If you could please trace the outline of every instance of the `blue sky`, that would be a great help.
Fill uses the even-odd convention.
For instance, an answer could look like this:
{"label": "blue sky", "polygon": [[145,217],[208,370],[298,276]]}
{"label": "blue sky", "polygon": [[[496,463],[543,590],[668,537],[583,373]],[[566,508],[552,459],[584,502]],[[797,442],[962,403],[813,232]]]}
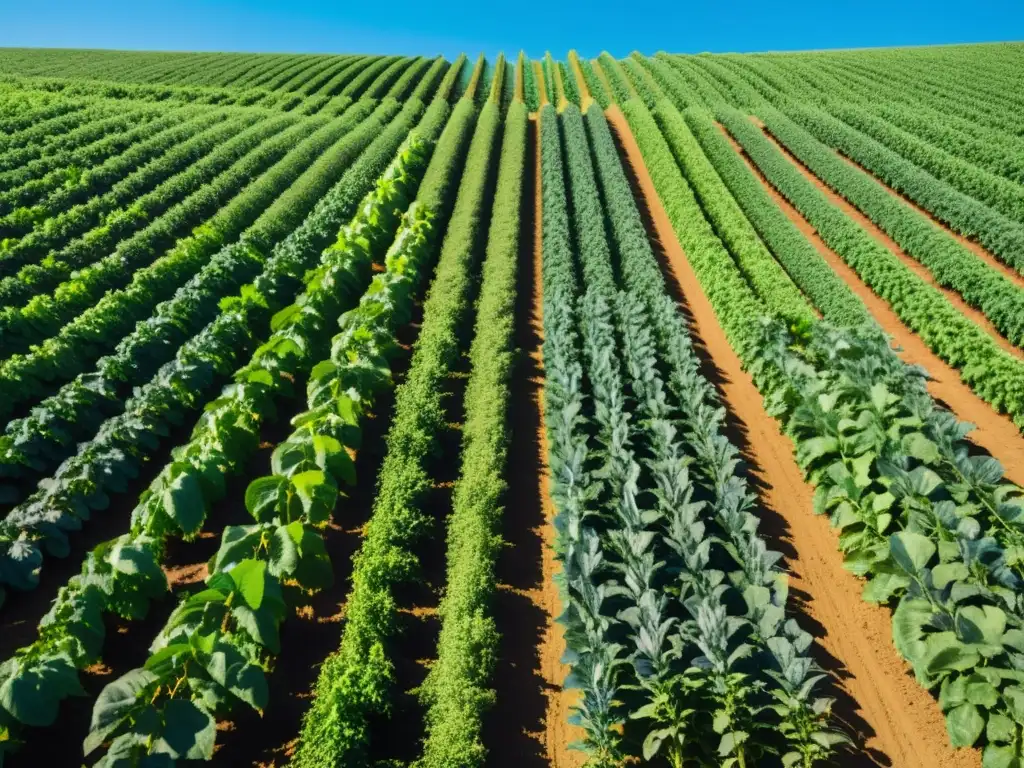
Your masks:
{"label": "blue sky", "polygon": [[0,46],[92,47],[167,50],[215,50],[437,54],[517,52],[520,48],[537,57],[549,50],[559,58],[571,47],[590,57],[605,49],[620,57],[636,49],[645,52],[743,51],[905,45],[1024,39],[1024,0],[977,0],[973,2],[873,0],[801,0],[797,2],[685,0],[658,3],[653,0],[551,0],[547,2],[413,2],[406,0],[248,0],[166,0],[0,0]]}

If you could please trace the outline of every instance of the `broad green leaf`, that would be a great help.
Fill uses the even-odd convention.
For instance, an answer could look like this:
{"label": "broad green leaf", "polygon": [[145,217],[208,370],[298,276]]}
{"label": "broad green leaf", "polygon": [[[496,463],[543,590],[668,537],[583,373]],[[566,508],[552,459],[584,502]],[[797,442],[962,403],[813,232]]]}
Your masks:
{"label": "broad green leaf", "polygon": [[254,610],[258,610],[263,601],[266,564],[263,561],[248,559],[237,563],[228,573],[234,583],[235,588],[243,598],[247,606]]}
{"label": "broad green leaf", "polygon": [[163,505],[167,514],[181,529],[185,536],[190,536],[198,532],[206,518],[206,510],[199,477],[191,471],[184,471],[177,474],[163,493]]}
{"label": "broad green leaf", "polygon": [[59,705],[63,698],[73,695],[85,695],[78,678],[78,672],[66,657],[38,660],[25,666],[21,664],[14,666],[12,675],[0,685],[0,706],[25,725],[40,727],[52,725],[57,717]]}
{"label": "broad green leaf", "polygon": [[166,576],[157,560],[155,551],[143,541],[133,542],[127,535],[117,540],[116,544],[110,549],[107,560],[113,569],[119,573],[135,577],[141,582],[163,591],[167,589]]}
{"label": "broad green leaf", "polygon": [[1024,768],[1024,760],[1017,754],[1017,750],[1012,747],[989,743],[984,749],[982,761],[982,768]]}
{"label": "broad green leaf", "polygon": [[347,485],[355,485],[356,479],[355,464],[348,452],[339,440],[330,436],[318,435],[313,437],[313,445],[317,455],[317,464],[335,478],[343,482]]}
{"label": "broad green leaf", "polygon": [[932,674],[945,671],[963,671],[970,670],[978,664],[979,656],[975,649],[961,642],[953,632],[936,632],[928,635],[925,640],[925,649],[918,661]]}
{"label": "broad green leaf", "polygon": [[969,703],[965,703],[951,710],[946,717],[946,725],[953,746],[964,747],[972,746],[980,736],[985,726],[985,721],[975,705]]}
{"label": "broad green leaf", "polygon": [[1024,725],[1024,689],[1018,686],[1008,686],[1002,690],[1003,700],[1007,705],[1010,714],[1016,722]]}
{"label": "broad green leaf", "polygon": [[288,479],[277,474],[259,478],[251,482],[246,490],[245,499],[246,508],[257,522],[270,522],[276,517],[285,517],[287,502]]}
{"label": "broad green leaf", "polygon": [[910,456],[928,464],[933,464],[940,459],[940,455],[937,445],[922,433],[918,432],[914,432],[903,436],[902,443],[903,450]]}
{"label": "broad green leaf", "polygon": [[798,449],[800,465],[805,469],[818,459],[829,454],[834,453],[838,450],[838,442],[835,438],[829,437],[814,437],[799,444]]}
{"label": "broad green leaf", "polygon": [[890,552],[895,563],[909,575],[915,575],[925,568],[936,552],[936,545],[926,536],[911,532],[905,531],[889,536]]}
{"label": "broad green leaf", "polygon": [[985,643],[993,645],[1000,644],[1003,633],[1006,628],[1007,618],[1004,612],[993,606],[966,606],[957,611],[956,622],[957,634],[967,643]]}
{"label": "broad green leaf", "polygon": [[311,470],[294,475],[291,479],[295,492],[301,502],[304,514],[308,522],[316,525],[328,520],[337,500],[338,492],[334,481],[321,470]]}
{"label": "broad green leaf", "polygon": [[206,667],[212,679],[234,695],[254,708],[261,711],[266,707],[269,695],[265,675],[261,669],[246,660],[238,649],[228,643],[222,642],[217,644]]}
{"label": "broad green leaf", "polygon": [[169,675],[174,666],[175,659],[185,655],[192,656],[192,646],[188,643],[174,643],[154,652],[145,662],[144,669],[149,671],[161,677],[165,677]]}
{"label": "broad green leaf", "polygon": [[195,760],[210,760],[213,755],[216,737],[216,721],[211,714],[201,710],[189,699],[173,699],[165,703],[164,712],[164,727],[160,738],[154,743],[153,751],[158,754],[167,754],[176,759]]}
{"label": "broad green leaf", "polygon": [[910,583],[910,577],[897,574],[880,573],[873,578],[865,585],[862,596],[865,601],[874,603],[885,604],[895,595],[908,587]]}
{"label": "broad green leaf", "polygon": [[143,669],[134,669],[103,688],[99,695],[93,708],[90,730],[83,744],[84,754],[88,755],[103,743],[120,725],[129,715],[137,702],[139,694],[158,679],[153,673]]}
{"label": "broad green leaf", "polygon": [[244,526],[226,526],[223,532],[220,546],[211,562],[210,571],[217,571],[225,570],[233,563],[237,563],[254,557],[262,540],[263,534],[267,527],[259,524]]}
{"label": "broad green leaf", "polygon": [[871,389],[871,398],[872,404],[876,410],[882,412],[890,404],[899,399],[895,395],[891,394],[883,382],[876,382]]}
{"label": "broad green leaf", "polygon": [[1012,742],[1016,736],[1016,727],[1013,721],[1007,716],[998,713],[994,713],[989,716],[986,729],[986,736],[989,742]]}
{"label": "broad green leaf", "polygon": [[323,539],[319,533],[301,521],[296,521],[287,527],[288,536],[296,545],[298,561],[294,577],[304,589],[314,590],[325,589],[333,584],[333,571],[330,557],[327,552]]}

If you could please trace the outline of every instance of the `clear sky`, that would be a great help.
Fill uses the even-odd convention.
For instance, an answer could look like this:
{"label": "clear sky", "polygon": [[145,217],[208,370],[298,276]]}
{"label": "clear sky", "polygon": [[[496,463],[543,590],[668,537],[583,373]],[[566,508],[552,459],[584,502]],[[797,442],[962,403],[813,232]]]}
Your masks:
{"label": "clear sky", "polygon": [[1024,0],[910,0],[799,0],[781,4],[772,0],[719,2],[712,0],[558,0],[527,2],[412,2],[405,0],[109,0],[0,0],[0,46],[88,47],[163,50],[200,50],[290,52],[361,52],[446,55],[525,51],[536,58],[549,50],[560,59],[572,47],[585,56],[596,56],[602,49],[623,57],[632,51],[717,52],[930,44],[1024,39]]}

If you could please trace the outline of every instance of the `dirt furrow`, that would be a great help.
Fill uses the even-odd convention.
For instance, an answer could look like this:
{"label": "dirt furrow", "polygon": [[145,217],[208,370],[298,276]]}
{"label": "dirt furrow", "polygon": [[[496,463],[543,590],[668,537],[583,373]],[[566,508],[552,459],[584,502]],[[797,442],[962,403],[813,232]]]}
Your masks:
{"label": "dirt furrow", "polygon": [[569,63],[569,67],[576,82],[581,100],[581,109],[584,113],[594,101],[585,78],[582,71],[577,58],[573,56],[568,59]]}
{"label": "dirt furrow", "polygon": [[891,195],[899,199],[922,215],[927,217],[930,221],[973,253],[990,267],[999,272],[1014,283],[1019,288],[1024,289],[1024,277],[1012,267],[1002,262],[985,249],[982,245],[956,232],[925,209],[901,193],[891,187],[858,163],[837,151],[836,154],[849,165],[872,177],[877,183]]}
{"label": "dirt furrow", "polygon": [[[940,285],[926,267],[904,251],[894,240],[857,208],[823,182],[770,133],[766,126],[758,120],[753,119],[771,142],[835,205],[864,229],[873,238],[889,250],[920,278],[943,294],[946,299],[959,312],[988,333],[998,345],[1008,353],[1024,360],[1024,351],[1014,345],[1003,336],[983,312],[969,305],[956,291]],[[861,172],[865,171],[840,153],[836,153],[839,157]],[[906,202],[899,193],[885,186],[888,192]],[[873,181],[881,183],[872,176]]]}
{"label": "dirt furrow", "polygon": [[538,90],[539,102],[541,107],[550,103],[547,93],[546,80],[543,68],[542,63],[538,61],[532,61],[531,64],[533,68],[536,85]]}
{"label": "dirt furrow", "polygon": [[542,236],[539,137],[539,122],[535,114],[530,120],[529,151],[535,166],[524,186],[516,328],[519,363],[514,374],[510,406],[511,442],[509,454],[509,489],[505,505],[503,537],[507,545],[498,561],[497,574],[499,582],[494,615],[502,638],[495,676],[497,703],[485,720],[484,740],[489,749],[488,765],[512,768],[575,768],[584,762],[584,754],[568,750],[568,745],[583,734],[567,722],[575,696],[561,688],[569,668],[560,662],[564,647],[563,628],[554,622],[563,610],[553,576],[560,568],[554,557],[554,508],[549,491],[550,476],[543,416]]}
{"label": "dirt furrow", "polygon": [[839,756],[838,765],[890,765],[902,768],[964,768],[981,765],[977,751],[951,749],[938,705],[928,692],[918,686],[891,644],[891,616],[885,608],[866,603],[860,598],[861,582],[844,569],[836,538],[826,518],[812,515],[812,493],[793,458],[793,446],[762,407],[760,394],[733,351],[673,231],[623,115],[615,106],[606,112],[623,146],[625,158],[632,170],[665,259],[668,276],[679,288],[686,311],[690,314],[695,341],[706,349],[709,376],[716,384],[731,418],[764,511],[763,531],[772,546],[786,552],[792,592],[809,621],[805,622],[820,646],[820,663],[828,670],[836,686],[849,698],[847,706],[837,705],[837,716],[855,733],[864,748],[856,754]]}
{"label": "dirt furrow", "polygon": [[[825,244],[811,224],[773,188],[739,146],[730,138],[730,142],[781,209],[814,246],[829,265],[863,301],[874,318],[899,347],[900,357],[908,363],[923,365],[931,377],[927,387],[933,397],[955,413],[961,419],[977,426],[969,438],[974,444],[998,459],[1002,464],[1009,479],[1018,484],[1024,484],[1024,441],[1015,425],[1007,416],[996,413],[993,408],[973,392],[961,379],[957,371],[932,352],[920,337],[905,325],[887,302],[875,294],[841,258]],[[810,172],[794,160],[795,165],[810,178]],[[833,200],[838,197],[835,193],[824,192]]]}

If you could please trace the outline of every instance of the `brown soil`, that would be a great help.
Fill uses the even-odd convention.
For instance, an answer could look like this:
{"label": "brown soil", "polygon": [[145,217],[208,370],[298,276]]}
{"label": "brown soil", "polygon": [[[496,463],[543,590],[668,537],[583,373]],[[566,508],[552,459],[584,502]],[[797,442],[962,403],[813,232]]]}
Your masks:
{"label": "brown soil", "polygon": [[529,140],[534,159],[534,178],[526,180],[524,194],[532,209],[524,205],[522,217],[516,335],[521,358],[513,377],[510,411],[512,438],[509,454],[509,488],[505,506],[503,538],[508,543],[496,567],[499,585],[495,615],[502,638],[495,678],[497,704],[485,720],[484,742],[489,746],[488,765],[512,768],[575,768],[584,762],[583,753],[568,751],[568,744],[582,736],[580,729],[569,725],[568,719],[575,696],[561,687],[569,668],[560,662],[564,646],[562,628],[553,621],[562,611],[553,575],[559,568],[554,558],[554,508],[550,498],[546,435],[543,422],[542,298],[541,267],[542,256],[539,121],[531,116]]}
{"label": "brown soil", "polygon": [[890,194],[898,198],[916,211],[930,220],[989,266],[1013,282],[1018,287],[1024,290],[1024,277],[1012,267],[1002,262],[988,251],[980,244],[956,232],[925,209],[901,193],[892,188],[876,177],[872,173],[841,153],[836,152],[846,163],[870,176]]}
{"label": "brown soil", "polygon": [[[339,647],[344,625],[345,605],[350,588],[352,557],[360,548],[376,495],[376,479],[386,451],[386,437],[393,415],[394,387],[376,401],[364,424],[361,446],[355,457],[358,482],[339,501],[333,515],[334,520],[322,533],[334,571],[334,584],[306,599],[295,598],[296,610],[281,625],[281,654],[277,656],[268,679],[271,705],[262,718],[253,710],[238,706],[228,729],[218,735],[218,748],[215,759],[225,765],[273,767],[286,765],[294,751],[304,715],[312,703],[312,692],[323,661]],[[243,503],[245,483],[265,472],[269,464],[270,450],[290,433],[289,419],[294,414],[290,408],[276,423],[270,424],[264,434],[269,447],[253,460],[240,479],[240,489],[230,493],[231,507],[220,514],[231,522],[244,511]],[[411,344],[417,334],[421,308],[416,306],[414,322],[398,330],[399,343],[403,351],[392,360],[396,386],[404,380],[410,356]],[[296,409],[305,405],[301,398],[292,404]]]}
{"label": "brown soil", "polygon": [[[768,139],[793,163],[798,166],[807,178],[850,218],[854,220],[876,240],[898,257],[900,261],[924,281],[942,293],[948,302],[961,314],[987,332],[1000,347],[1017,358],[1024,359],[1024,351],[1009,342],[982,312],[966,303],[957,291],[941,286],[926,267],[904,251],[896,242],[857,208],[823,182],[784,147],[768,130],[760,121],[756,121],[760,126]],[[904,200],[898,193],[887,187],[871,175],[867,174],[894,196]],[[866,173],[863,169],[837,152],[838,156],[856,169]],[[1004,265],[1000,273],[1005,273],[1006,269]],[[918,212],[925,213],[922,209],[917,208]]]}
{"label": "brown soil", "polygon": [[541,107],[550,103],[547,95],[546,80],[541,62],[537,61],[531,61],[534,72],[536,86],[538,90],[539,102]]}
{"label": "brown soil", "polygon": [[[842,259],[823,242],[809,222],[778,193],[760,173],[738,145],[733,141],[734,147],[786,215],[810,241],[829,265],[863,301],[874,318],[901,348],[900,355],[907,363],[922,365],[932,378],[927,387],[934,398],[953,411],[960,419],[978,426],[970,435],[970,441],[1002,462],[1008,479],[1019,485],[1024,483],[1024,442],[1018,429],[1008,417],[997,413],[961,380],[957,371],[933,353],[919,336],[906,327],[885,300],[876,295]],[[776,144],[784,155],[837,206],[848,205],[821,183],[782,147]]]}
{"label": "brown soil", "polygon": [[557,97],[557,109],[560,113],[570,103],[566,97],[564,84],[561,71],[556,62],[552,69]]}
{"label": "brown soil", "polygon": [[594,101],[580,66],[578,58],[571,55],[568,59],[570,68],[576,81],[578,90],[581,98],[581,110],[585,112]]}
{"label": "brown soil", "polygon": [[836,538],[825,518],[812,515],[812,493],[793,458],[793,446],[763,409],[760,395],[734,352],[676,238],[624,116],[614,105],[606,113],[618,137],[640,193],[638,202],[646,206],[670,276],[681,292],[697,344],[707,350],[706,364],[733,421],[731,435],[743,448],[763,509],[762,531],[772,545],[786,552],[792,594],[809,621],[802,622],[816,637],[818,659],[842,695],[835,714],[864,746],[860,752],[838,756],[837,766],[888,765],[903,768],[964,768],[981,765],[977,751],[951,749],[937,702],[910,677],[907,665],[900,660],[891,644],[891,620],[888,610],[866,603],[860,598],[861,582],[844,569]]}

